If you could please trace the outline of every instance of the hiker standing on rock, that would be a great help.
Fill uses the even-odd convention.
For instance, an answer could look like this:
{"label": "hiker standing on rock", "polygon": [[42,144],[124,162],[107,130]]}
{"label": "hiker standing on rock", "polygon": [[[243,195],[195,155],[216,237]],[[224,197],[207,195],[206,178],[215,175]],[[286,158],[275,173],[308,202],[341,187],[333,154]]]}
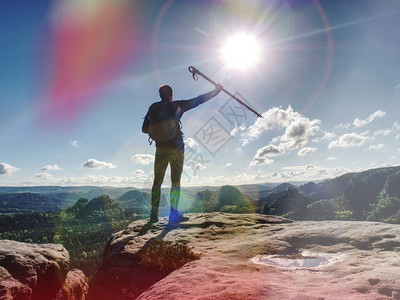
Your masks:
{"label": "hiker standing on rock", "polygon": [[158,221],[158,214],[161,192],[161,187],[168,164],[170,164],[171,172],[170,211],[169,220],[169,224],[176,224],[186,219],[178,212],[178,206],[180,194],[180,182],[183,169],[184,159],[184,147],[182,127],[180,120],[184,112],[196,107],[216,96],[223,89],[222,85],[217,84],[214,90],[189,100],[185,100],[173,101],[173,89],[168,85],[162,85],[159,89],[159,93],[161,101],[153,103],[150,107],[144,119],[142,128],[142,132],[149,134],[149,139],[156,141],[156,149],[154,167],[154,180],[152,188],[152,206],[150,218],[150,222],[154,223]]}

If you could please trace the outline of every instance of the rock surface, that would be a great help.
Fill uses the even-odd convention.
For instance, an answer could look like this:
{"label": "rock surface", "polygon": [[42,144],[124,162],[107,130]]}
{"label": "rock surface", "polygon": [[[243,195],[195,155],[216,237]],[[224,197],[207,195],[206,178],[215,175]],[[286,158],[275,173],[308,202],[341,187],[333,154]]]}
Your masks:
{"label": "rock surface", "polygon": [[0,266],[0,300],[25,299],[30,299],[33,290],[26,285],[13,278],[11,274],[4,268]]}
{"label": "rock surface", "polygon": [[74,270],[69,271],[67,275],[64,283],[61,289],[56,296],[56,300],[85,300],[89,290],[89,286],[85,278],[85,274],[81,270],[77,269],[72,269]]}
{"label": "rock surface", "polygon": [[[138,288],[132,277],[141,277],[144,281],[150,278],[149,286],[137,299],[328,299],[400,299],[400,225],[369,222],[317,221],[292,221],[279,217],[254,214],[243,214],[239,215],[219,213],[188,214],[189,220],[172,229],[166,227],[166,218],[147,229],[144,221],[136,221],[110,238],[104,254],[104,261],[90,287],[97,299],[134,299]],[[193,261],[165,276],[154,277],[135,267],[137,259],[136,254],[152,237],[172,241],[187,242],[194,252],[201,253],[201,259]],[[263,255],[271,255],[269,262],[278,265],[269,265],[263,262]],[[301,266],[302,261],[312,262],[315,258],[317,265]]]}
{"label": "rock surface", "polygon": [[[33,244],[7,240],[0,240],[0,300],[23,299],[35,299],[39,300],[54,299],[77,299],[82,300],[86,297],[80,297],[78,284],[84,292],[88,290],[87,284],[84,280],[84,275],[81,271],[75,270],[69,273],[69,255],[66,249],[62,245],[52,244]],[[63,295],[56,295],[65,291],[74,291],[79,292],[76,294],[70,294],[69,298],[63,298]]]}

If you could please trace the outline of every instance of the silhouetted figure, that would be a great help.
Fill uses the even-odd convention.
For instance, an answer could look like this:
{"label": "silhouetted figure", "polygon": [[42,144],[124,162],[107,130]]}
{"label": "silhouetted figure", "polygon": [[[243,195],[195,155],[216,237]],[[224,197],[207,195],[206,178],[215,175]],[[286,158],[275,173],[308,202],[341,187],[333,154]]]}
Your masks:
{"label": "silhouetted figure", "polygon": [[152,206],[150,218],[150,222],[158,222],[158,214],[161,192],[161,187],[168,164],[170,164],[171,170],[170,212],[169,221],[170,224],[175,224],[184,220],[183,216],[178,213],[178,206],[180,194],[180,183],[184,160],[184,145],[183,136],[180,119],[185,112],[209,100],[217,95],[223,88],[220,84],[217,84],[214,90],[189,100],[185,100],[173,101],[173,89],[168,85],[164,85],[159,88],[159,92],[161,101],[152,104],[149,109],[144,119],[142,128],[142,132],[149,134],[150,138],[156,142],[156,149],[154,167],[154,180],[152,188]]}

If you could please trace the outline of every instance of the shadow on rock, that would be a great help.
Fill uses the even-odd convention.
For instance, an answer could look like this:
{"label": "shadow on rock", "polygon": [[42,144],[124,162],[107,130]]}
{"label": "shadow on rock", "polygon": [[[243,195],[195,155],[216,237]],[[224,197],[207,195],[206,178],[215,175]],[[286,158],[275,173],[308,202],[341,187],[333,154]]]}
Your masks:
{"label": "shadow on rock", "polygon": [[[173,271],[181,267],[188,262],[200,258],[199,254],[193,253],[187,245],[182,243],[173,243],[164,241],[164,238],[174,227],[168,227],[162,230],[158,235],[151,237],[145,235],[151,230],[158,228],[150,223],[146,223],[136,234],[128,240],[124,239],[113,243],[111,239],[106,247],[102,265],[93,278],[90,283],[89,299],[95,300],[108,299],[134,299],[151,286],[165,277]],[[139,239],[137,244],[131,243],[135,238]]]}

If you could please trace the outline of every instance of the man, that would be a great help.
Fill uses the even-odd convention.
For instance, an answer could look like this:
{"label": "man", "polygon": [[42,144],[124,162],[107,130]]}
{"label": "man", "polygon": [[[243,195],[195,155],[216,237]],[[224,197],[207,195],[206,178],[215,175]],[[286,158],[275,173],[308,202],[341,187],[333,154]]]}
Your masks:
{"label": "man", "polygon": [[[142,128],[142,132],[151,134],[152,129],[157,125],[155,121],[159,119],[160,115],[167,115],[170,119],[174,117],[176,128],[172,127],[171,132],[166,141],[156,141],[156,150],[154,166],[154,180],[152,188],[152,206],[150,218],[150,223],[154,223],[158,221],[158,211],[161,193],[161,187],[168,164],[170,164],[171,170],[170,212],[169,219],[169,224],[176,224],[186,219],[182,215],[178,213],[178,206],[180,194],[180,181],[183,168],[184,154],[184,149],[183,134],[181,130],[180,118],[182,117],[183,113],[209,100],[217,95],[224,88],[218,83],[214,90],[189,100],[173,101],[173,89],[168,85],[164,85],[159,88],[160,101],[152,104],[149,109],[144,119]],[[161,125],[165,128],[160,127],[152,131],[162,132],[168,125]],[[157,124],[170,124],[167,122],[161,123],[161,121]]]}

